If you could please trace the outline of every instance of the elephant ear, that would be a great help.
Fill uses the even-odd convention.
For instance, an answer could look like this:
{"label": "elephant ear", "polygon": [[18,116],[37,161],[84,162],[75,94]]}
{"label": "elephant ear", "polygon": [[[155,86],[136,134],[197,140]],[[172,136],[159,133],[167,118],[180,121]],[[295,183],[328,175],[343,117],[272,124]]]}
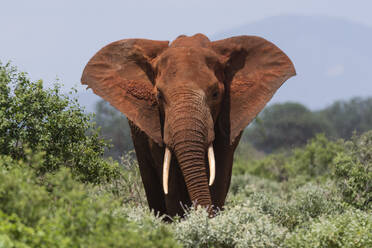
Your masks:
{"label": "elephant ear", "polygon": [[256,116],[260,112],[276,91],[287,79],[296,74],[294,66],[289,58],[280,49],[270,42],[262,38],[254,36],[239,36],[213,42],[212,47],[218,54],[222,55],[222,60],[225,61],[225,69],[224,73],[225,77],[225,92],[227,97],[225,106],[227,106],[225,110],[229,116],[222,126],[230,130],[230,144],[232,144],[236,138],[243,130]]}
{"label": "elephant ear", "polygon": [[114,42],[104,47],[93,56],[85,67],[81,80],[82,84],[88,85],[88,88],[92,88],[94,93],[100,96],[124,114],[137,126],[156,142],[162,145],[162,139],[159,112],[156,99],[154,95],[153,88],[154,74],[150,62],[163,51],[168,48],[168,41],[155,41],[143,39],[127,39]]}

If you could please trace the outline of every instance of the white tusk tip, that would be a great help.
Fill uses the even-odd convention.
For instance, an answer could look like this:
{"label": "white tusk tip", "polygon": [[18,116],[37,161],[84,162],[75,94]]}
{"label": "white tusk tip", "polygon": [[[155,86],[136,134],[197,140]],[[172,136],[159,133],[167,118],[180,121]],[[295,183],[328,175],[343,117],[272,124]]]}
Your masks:
{"label": "white tusk tip", "polygon": [[215,177],[215,158],[214,156],[213,145],[210,145],[209,149],[208,147],[208,153],[209,167],[210,171],[209,186],[210,186],[214,183]]}
{"label": "white tusk tip", "polygon": [[163,189],[165,194],[167,195],[168,193],[168,186],[169,170],[171,159],[171,153],[169,149],[169,148],[166,147],[164,156],[163,169]]}

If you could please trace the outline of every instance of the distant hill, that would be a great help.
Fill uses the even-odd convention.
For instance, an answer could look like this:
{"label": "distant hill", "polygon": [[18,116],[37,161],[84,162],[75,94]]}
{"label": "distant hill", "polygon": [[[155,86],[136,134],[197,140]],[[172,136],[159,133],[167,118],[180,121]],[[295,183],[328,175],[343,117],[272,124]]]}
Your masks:
{"label": "distant hill", "polygon": [[336,100],[347,99],[356,96],[372,96],[372,28],[351,22],[343,19],[327,17],[287,16],[277,16],[222,32],[210,38],[216,40],[243,34],[261,36],[273,42],[283,50],[294,62],[297,72],[297,76],[287,81],[274,97],[272,102],[293,101],[300,102],[313,109],[321,108]]}
{"label": "distant hill", "polygon": [[[313,109],[318,109],[330,104],[336,100],[347,99],[356,96],[372,96],[372,28],[343,19],[317,16],[279,16],[269,18],[219,33],[209,38],[216,40],[243,34],[261,36],[273,42],[283,50],[294,62],[297,72],[297,76],[287,81],[273,98],[272,102],[297,101]],[[81,102],[90,111],[94,110],[94,103],[98,98],[90,90],[80,93]]]}

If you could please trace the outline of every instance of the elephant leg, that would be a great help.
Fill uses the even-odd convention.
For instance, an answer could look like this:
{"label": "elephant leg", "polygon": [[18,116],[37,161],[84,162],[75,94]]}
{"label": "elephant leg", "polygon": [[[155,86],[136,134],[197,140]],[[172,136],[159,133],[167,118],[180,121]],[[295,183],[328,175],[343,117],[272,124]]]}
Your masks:
{"label": "elephant leg", "polygon": [[232,145],[229,144],[229,140],[224,138],[225,137],[217,133],[216,138],[214,144],[216,164],[216,175],[214,184],[211,187],[211,192],[213,204],[215,208],[222,210],[225,203],[226,197],[230,186],[232,171],[234,152],[240,140],[242,133],[239,134]]}
{"label": "elephant leg", "polygon": [[[215,209],[223,210],[222,209],[225,203],[225,200],[227,195],[231,180],[232,168],[232,154],[222,153],[218,151],[220,149],[216,149],[215,157],[216,161],[216,172],[214,184],[211,186],[210,190],[211,192],[213,205]],[[223,156],[220,156],[221,153]]]}
{"label": "elephant leg", "polygon": [[[175,156],[172,156],[169,173],[168,182],[168,194],[164,196],[165,200],[165,204],[166,210],[168,215],[172,217],[177,215],[182,216],[184,215],[184,209],[192,205],[189,197],[184,179],[179,165]],[[165,146],[161,147],[154,142],[149,139],[149,145],[154,164],[156,169],[158,181],[162,184],[163,172],[163,163],[165,150]],[[163,193],[163,188],[161,188],[161,189]]]}
{"label": "elephant leg", "polygon": [[134,124],[129,121],[131,129],[132,138],[135,149],[140,171],[141,176],[145,191],[149,207],[157,214],[162,215],[167,214],[165,203],[164,195],[161,181],[159,180],[158,173],[156,169],[154,161],[151,155],[151,150],[148,142],[148,138],[146,134],[139,130]]}

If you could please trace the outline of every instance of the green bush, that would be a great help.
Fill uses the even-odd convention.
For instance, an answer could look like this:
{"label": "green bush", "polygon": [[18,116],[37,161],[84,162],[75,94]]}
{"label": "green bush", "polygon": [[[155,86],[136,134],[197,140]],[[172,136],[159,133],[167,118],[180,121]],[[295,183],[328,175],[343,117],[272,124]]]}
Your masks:
{"label": "green bush", "polygon": [[188,213],[186,219],[175,223],[174,227],[176,238],[184,247],[272,247],[280,247],[285,237],[287,230],[273,223],[269,216],[261,214],[257,209],[249,207],[247,204],[241,204],[234,207],[228,208],[223,212],[212,219],[209,219],[208,215],[204,209],[193,210]]}
{"label": "green bush", "polygon": [[[28,164],[21,161],[16,161],[8,156],[2,156],[0,159],[0,210],[9,215],[14,214],[27,223],[35,224],[39,219],[48,214],[47,205],[51,203],[48,192],[35,183],[37,179],[32,171],[28,168]],[[9,170],[5,168],[9,166]]]}
{"label": "green bush", "polygon": [[309,228],[303,229],[299,229],[289,235],[285,241],[285,246],[291,248],[291,247],[316,248],[330,247],[335,248],[365,248],[372,247],[372,214],[353,209],[351,209],[341,214],[338,214],[323,216],[321,218],[313,220]]}
{"label": "green bush", "polygon": [[3,66],[0,62],[0,154],[9,155],[16,159],[25,158],[25,149],[39,150],[45,152],[44,161],[37,170],[40,174],[56,170],[62,166],[68,166],[76,176],[83,181],[96,183],[112,179],[118,174],[118,164],[102,159],[103,154],[106,144],[103,140],[99,138],[98,132],[91,120],[91,116],[85,114],[82,108],[78,105],[77,100],[60,93],[60,88],[57,84],[51,89],[44,89],[42,81],[31,82],[25,73],[20,73],[8,64]]}
{"label": "green bush", "polygon": [[335,158],[334,169],[334,175],[337,181],[339,188],[343,195],[345,201],[354,206],[363,209],[372,209],[372,130],[359,136],[353,136],[351,140],[345,143],[346,151],[338,154],[339,155]]}
{"label": "green bush", "polygon": [[292,192],[288,196],[291,198],[286,202],[282,202],[278,209],[274,212],[273,217],[276,222],[279,223],[292,230],[298,225],[302,225],[306,226],[308,221],[323,215],[344,212],[345,206],[342,201],[342,197],[338,193],[336,188],[332,182],[328,182],[327,184],[319,185],[311,183],[307,184]]}
{"label": "green bush", "polygon": [[334,142],[327,139],[324,134],[318,134],[315,138],[311,139],[304,148],[296,148],[293,153],[286,167],[288,171],[289,177],[295,177],[299,175],[303,175],[309,179],[312,179],[322,177],[328,178],[331,176],[331,172],[330,168],[332,165],[333,161],[338,153],[344,150],[342,142]]}
{"label": "green bush", "polygon": [[[43,178],[36,177],[28,162],[16,161],[7,156],[0,159],[0,164],[6,163],[7,167],[1,166],[0,174],[0,247],[139,247],[179,247],[167,225],[159,222],[156,227],[151,221],[144,219],[142,226],[129,219],[128,211],[114,195],[108,192],[102,191],[96,186],[88,185],[75,180],[71,175],[70,169],[64,168],[53,174],[49,173],[44,174]],[[35,157],[32,163],[38,163]]]}
{"label": "green bush", "polygon": [[97,186],[100,192],[109,192],[111,193],[124,204],[136,207],[147,207],[147,202],[144,189],[140,175],[138,163],[135,158],[134,151],[131,151],[126,154],[120,158],[120,168],[121,166],[120,175],[106,183],[98,185]]}
{"label": "green bush", "polygon": [[345,150],[341,141],[334,142],[327,139],[324,134],[317,134],[314,139],[309,140],[306,146],[302,148],[297,148],[290,152],[283,151],[278,153],[267,155],[267,156],[257,160],[246,160],[242,159],[238,156],[236,157],[233,169],[233,174],[237,175],[247,173],[260,177],[281,182],[290,180],[293,181],[300,185],[305,183],[310,180],[321,179],[326,179],[332,177],[331,167],[335,158],[339,152]]}
{"label": "green bush", "polygon": [[346,101],[336,101],[331,105],[319,111],[311,111],[301,104],[289,102],[270,105],[263,110],[251,125],[247,128],[242,137],[242,141],[252,143],[254,147],[260,150],[271,153],[286,149],[291,149],[305,145],[308,140],[314,137],[318,133],[325,133],[327,137],[349,139],[352,137],[353,132],[357,132],[358,135],[372,129],[372,97],[366,98],[357,97]]}
{"label": "green bush", "polygon": [[230,206],[237,206],[243,204],[247,204],[252,207],[259,210],[263,215],[269,215],[274,223],[285,227],[291,230],[295,229],[298,225],[306,226],[310,220],[323,215],[343,212],[347,207],[336,185],[333,181],[328,181],[320,183],[310,182],[298,188],[293,187],[289,188],[284,184],[246,174],[244,175],[234,176],[232,180],[232,191],[230,191],[227,203]]}
{"label": "green bush", "polygon": [[324,185],[318,185],[311,183],[305,185],[295,190],[290,191],[286,193],[281,192],[281,195],[268,191],[264,192],[264,191],[252,193],[246,198],[240,197],[243,192],[237,195],[238,199],[244,199],[249,202],[249,205],[261,211],[262,214],[271,215],[272,221],[289,229],[292,230],[298,226],[306,226],[309,220],[316,218],[322,215],[342,212],[347,207],[342,203],[342,198],[338,193],[332,181]]}
{"label": "green bush", "polygon": [[231,196],[233,195],[244,194],[244,198],[245,198],[255,193],[261,192],[277,194],[280,194],[282,190],[281,184],[275,181],[259,177],[245,173],[247,174],[233,175],[230,186],[229,191],[229,195]]}
{"label": "green bush", "polygon": [[298,103],[287,102],[282,104],[274,104],[267,107],[263,110],[253,123],[246,131],[242,137],[243,141],[250,141],[256,148],[266,152],[270,152],[297,147],[305,145],[308,140],[314,137],[318,133],[326,133],[333,137],[333,130],[329,121],[321,115],[315,114],[304,106]]}
{"label": "green bush", "polygon": [[277,154],[271,154],[261,159],[255,160],[244,160],[237,157],[235,160],[233,170],[233,174],[236,175],[248,173],[256,176],[280,182],[288,179],[288,172],[286,168],[286,164],[288,159],[288,153],[279,153]]}
{"label": "green bush", "polygon": [[364,98],[356,97],[349,100],[337,101],[331,105],[317,113],[322,116],[330,122],[333,129],[338,138],[349,139],[353,136],[353,132],[355,132],[359,135],[372,129],[372,97]]}
{"label": "green bush", "polygon": [[240,142],[237,147],[234,154],[234,168],[233,173],[236,174],[243,174],[246,170],[245,166],[245,162],[248,161],[253,161],[261,159],[265,157],[265,155],[263,152],[259,151],[256,149],[254,147],[251,143],[243,141],[240,141]]}

